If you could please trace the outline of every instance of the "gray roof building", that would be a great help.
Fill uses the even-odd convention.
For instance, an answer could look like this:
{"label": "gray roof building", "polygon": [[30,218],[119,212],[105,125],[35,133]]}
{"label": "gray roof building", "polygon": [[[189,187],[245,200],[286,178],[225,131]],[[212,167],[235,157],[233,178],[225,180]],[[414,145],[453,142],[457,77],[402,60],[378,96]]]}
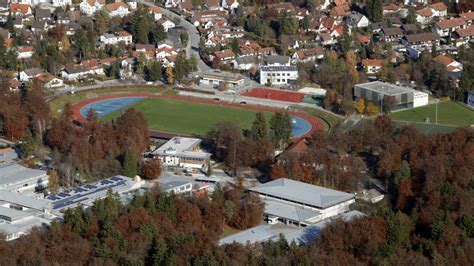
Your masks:
{"label": "gray roof building", "polygon": [[351,200],[356,197],[352,194],[338,191],[331,189],[305,183],[285,178],[281,178],[276,180],[265,183],[249,189],[250,190],[264,196],[269,196],[273,198],[278,198],[301,205],[314,207],[319,209],[323,209]]}
{"label": "gray roof building", "polygon": [[277,65],[275,66],[282,65],[289,66],[290,64],[290,57],[288,56],[273,55],[269,55],[268,57],[267,55],[266,61],[267,65]]}
{"label": "gray roof building", "polygon": [[11,191],[16,191],[20,192],[27,191],[33,191],[37,188],[40,189],[45,187],[48,183],[48,177],[47,172],[42,170],[34,169],[27,168],[18,164],[13,164],[0,168],[0,189]]}

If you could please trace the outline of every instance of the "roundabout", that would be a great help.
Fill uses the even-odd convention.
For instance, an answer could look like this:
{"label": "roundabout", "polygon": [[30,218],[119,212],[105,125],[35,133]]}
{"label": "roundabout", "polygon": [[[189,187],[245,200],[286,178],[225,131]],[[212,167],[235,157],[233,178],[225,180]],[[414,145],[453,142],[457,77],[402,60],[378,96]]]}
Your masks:
{"label": "roundabout", "polygon": [[[149,125],[150,131],[198,136],[204,136],[212,127],[216,123],[220,121],[231,121],[236,123],[243,129],[250,129],[256,113],[263,112],[268,122],[273,113],[282,110],[258,106],[225,103],[208,100],[176,96],[168,96],[146,93],[129,93],[125,94],[108,95],[86,100],[73,106],[73,114],[75,119],[79,121],[84,121],[89,109],[93,109],[101,121],[110,121],[115,119],[126,109],[132,107],[144,113]],[[323,129],[323,124],[318,120],[311,116],[295,112],[287,112],[291,115],[292,121],[292,139],[297,139],[311,136],[316,130]]]}

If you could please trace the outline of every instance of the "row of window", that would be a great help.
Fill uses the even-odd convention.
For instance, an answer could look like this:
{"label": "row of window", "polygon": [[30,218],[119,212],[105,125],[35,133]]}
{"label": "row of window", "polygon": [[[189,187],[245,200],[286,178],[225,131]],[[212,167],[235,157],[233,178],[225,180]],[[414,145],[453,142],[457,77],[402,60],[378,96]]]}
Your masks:
{"label": "row of window", "polygon": [[[273,76],[274,77],[275,76],[285,76],[285,73],[281,73],[282,74],[280,75],[280,73],[271,73],[270,75],[269,73],[269,76]],[[287,75],[289,78],[290,74],[291,73],[286,73],[286,77]]]}

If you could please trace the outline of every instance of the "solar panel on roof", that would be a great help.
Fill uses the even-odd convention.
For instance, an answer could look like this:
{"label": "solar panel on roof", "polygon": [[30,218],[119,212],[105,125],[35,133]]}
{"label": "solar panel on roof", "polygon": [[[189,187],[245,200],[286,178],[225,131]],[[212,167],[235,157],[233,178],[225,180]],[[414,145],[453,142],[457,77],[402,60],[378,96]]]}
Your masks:
{"label": "solar panel on roof", "polygon": [[110,179],[115,181],[119,181],[124,180],[122,178],[114,176],[115,177],[111,177]]}

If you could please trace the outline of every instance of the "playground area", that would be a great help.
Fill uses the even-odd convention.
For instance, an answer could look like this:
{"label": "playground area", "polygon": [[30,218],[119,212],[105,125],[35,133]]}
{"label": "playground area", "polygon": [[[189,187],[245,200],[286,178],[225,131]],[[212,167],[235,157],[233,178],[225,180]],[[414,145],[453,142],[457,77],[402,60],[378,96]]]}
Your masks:
{"label": "playground area", "polygon": [[[263,112],[268,122],[274,112],[279,110],[264,107],[250,106],[231,104],[217,103],[200,99],[154,95],[138,94],[127,94],[125,95],[111,95],[88,100],[74,106],[73,110],[76,118],[82,119],[86,116],[90,109],[96,111],[99,118],[104,121],[108,121],[118,118],[125,108],[132,107],[144,113],[151,130],[184,134],[199,136],[205,136],[216,122],[223,121],[232,121],[236,123],[243,129],[250,129],[256,113]],[[299,138],[304,136],[308,136],[316,130],[324,128],[322,123],[318,120],[308,115],[293,112],[289,112],[292,117],[292,138]]]}

